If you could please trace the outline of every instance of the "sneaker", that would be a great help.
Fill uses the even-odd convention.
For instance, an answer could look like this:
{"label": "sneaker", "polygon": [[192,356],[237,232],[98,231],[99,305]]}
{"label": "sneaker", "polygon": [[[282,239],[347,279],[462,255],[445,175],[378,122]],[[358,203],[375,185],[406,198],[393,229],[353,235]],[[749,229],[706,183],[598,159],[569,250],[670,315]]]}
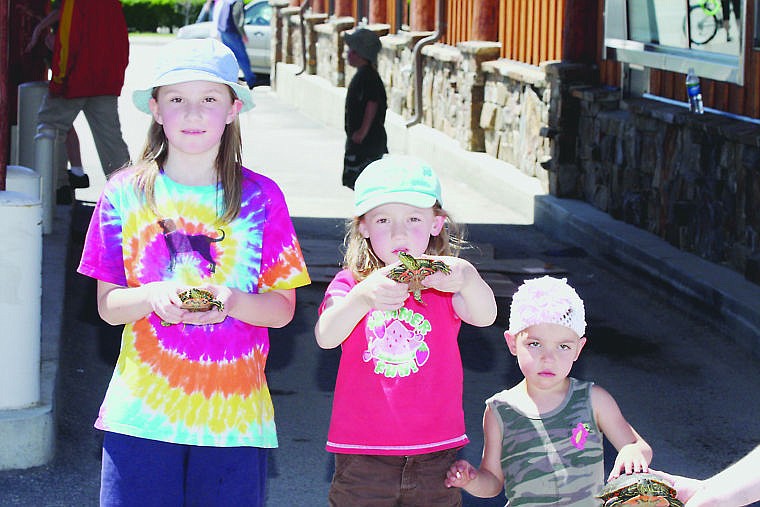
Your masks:
{"label": "sneaker", "polygon": [[70,185],[72,189],[81,188],[89,188],[90,184],[89,178],[87,174],[80,175],[76,175],[69,170],[68,173],[68,180]]}

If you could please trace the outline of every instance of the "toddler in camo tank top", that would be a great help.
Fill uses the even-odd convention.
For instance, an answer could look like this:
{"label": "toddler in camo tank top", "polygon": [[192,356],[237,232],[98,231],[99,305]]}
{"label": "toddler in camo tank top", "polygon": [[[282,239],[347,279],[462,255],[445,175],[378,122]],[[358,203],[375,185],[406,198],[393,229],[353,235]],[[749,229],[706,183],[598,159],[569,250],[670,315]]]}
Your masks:
{"label": "toddler in camo tank top", "polygon": [[476,468],[464,459],[453,463],[445,481],[446,487],[460,487],[477,497],[495,497],[504,488],[510,506],[563,505],[597,507],[600,499],[594,497],[604,484],[603,437],[607,438],[618,451],[609,479],[617,477],[622,473],[646,472],[652,457],[652,449],[626,420],[612,396],[600,386],[568,376],[586,342],[584,304],[574,289],[563,279],[545,277],[525,281],[513,297],[510,312],[510,329],[504,333],[509,351],[516,357],[524,379],[516,386],[496,394],[487,400],[483,421],[484,447],[480,467]]}

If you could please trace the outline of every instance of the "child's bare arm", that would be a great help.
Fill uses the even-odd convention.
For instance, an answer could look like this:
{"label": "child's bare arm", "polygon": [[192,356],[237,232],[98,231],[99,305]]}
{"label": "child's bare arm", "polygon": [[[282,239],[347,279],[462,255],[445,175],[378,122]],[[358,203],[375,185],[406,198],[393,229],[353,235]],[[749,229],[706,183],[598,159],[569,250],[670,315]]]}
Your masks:
{"label": "child's bare arm", "polygon": [[385,310],[393,310],[401,307],[409,295],[407,285],[396,282],[386,277],[387,269],[384,268],[375,272],[358,284],[344,297],[333,297],[327,300],[324,309],[315,326],[315,334],[318,345],[322,348],[327,349],[335,348],[343,342],[362,318],[372,309]]}
{"label": "child's bare arm", "polygon": [[627,474],[638,472],[646,472],[653,455],[651,447],[647,443],[634,429],[623,416],[614,398],[604,389],[594,384],[591,395],[593,410],[598,425],[606,437],[614,446],[619,451],[608,480],[613,479],[621,475],[621,471]]}
{"label": "child's bare arm", "polygon": [[25,48],[25,52],[28,53],[32,51],[39,41],[43,32],[60,21],[61,13],[59,9],[54,9],[36,25],[33,31],[32,36],[28,44]]}
{"label": "child's bare arm", "polygon": [[453,292],[453,306],[460,319],[469,324],[480,327],[490,326],[495,320],[497,311],[495,299],[492,290],[482,278],[473,265],[464,259],[453,257],[435,257],[446,263],[451,269],[451,274],[436,273],[425,278],[423,285],[445,292]]}
{"label": "child's bare arm", "polygon": [[215,295],[224,305],[224,311],[217,311],[213,309],[207,312],[198,312],[185,316],[182,321],[193,324],[210,324],[223,321],[226,315],[255,326],[274,328],[280,328],[288,324],[292,319],[294,314],[296,299],[295,289],[274,290],[253,294],[223,286],[211,285],[209,287]]}
{"label": "child's bare arm", "polygon": [[113,325],[123,324],[136,321],[154,312],[164,321],[170,323],[179,323],[184,312],[180,307],[182,303],[178,295],[178,290],[180,286],[172,282],[153,282],[137,287],[126,287],[98,280],[97,285],[97,301],[99,314],[103,320]]}
{"label": "child's bare arm", "polygon": [[484,449],[479,470],[464,460],[460,460],[451,465],[444,483],[448,487],[461,487],[474,496],[483,498],[496,496],[502,490],[504,479],[501,467],[501,451],[502,431],[497,419],[488,406],[484,413],[483,421],[484,435]]}
{"label": "child's bare arm", "polygon": [[239,290],[217,285],[206,286],[223,305],[224,311],[219,311],[214,308],[206,312],[190,312],[181,308],[182,302],[178,295],[179,290],[188,288],[171,281],[153,282],[137,287],[126,287],[98,280],[97,296],[99,313],[102,319],[113,325],[123,324],[136,321],[154,312],[166,323],[174,324],[182,322],[195,325],[219,323],[224,320],[228,315],[253,325],[267,327],[282,327],[292,320],[295,306],[295,289],[275,290],[258,294],[249,294]]}
{"label": "child's bare arm", "polygon": [[377,113],[379,106],[378,102],[374,101],[368,101],[366,105],[362,121],[360,128],[351,135],[351,139],[354,143],[361,144],[369,132],[373,121]]}

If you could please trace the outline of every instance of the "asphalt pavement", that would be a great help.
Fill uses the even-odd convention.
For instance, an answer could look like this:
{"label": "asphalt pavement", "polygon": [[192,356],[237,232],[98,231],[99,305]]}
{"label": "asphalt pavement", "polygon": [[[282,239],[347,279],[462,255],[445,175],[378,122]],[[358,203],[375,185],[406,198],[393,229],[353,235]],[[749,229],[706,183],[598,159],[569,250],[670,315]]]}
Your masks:
{"label": "asphalt pavement", "polygon": [[[443,177],[444,199],[458,221],[466,223],[473,249],[467,254],[477,258],[499,289],[497,322],[485,330],[464,326],[459,338],[465,373],[465,414],[470,443],[461,454],[477,464],[482,444],[481,420],[484,400],[493,393],[515,384],[521,378],[514,359],[508,355],[502,334],[507,325],[510,288],[529,277],[546,272],[566,277],[586,302],[589,342],[572,374],[595,381],[613,393],[626,417],[654,448],[653,468],[703,478],[731,463],[760,442],[760,410],[755,393],[760,392],[759,361],[730,335],[731,325],[713,304],[696,301],[691,292],[676,290],[658,274],[605,254],[604,248],[545,231],[525,221],[506,203],[484,197],[473,184]],[[340,186],[343,133],[311,119],[283,102],[267,87],[255,88],[256,109],[243,120],[244,164],[273,178],[282,186],[310,268],[314,266],[315,283],[298,290],[296,314],[290,325],[272,332],[268,371],[281,447],[271,453],[267,506],[325,506],[333,460],[324,448],[339,352],[319,350],[312,331],[333,258],[338,259],[345,218],[351,213],[351,191]],[[97,506],[102,435],[92,427],[118,352],[119,328],[106,325],[97,317],[93,281],[74,273],[92,206],[102,185],[86,125],[78,123],[86,166],[94,186],[79,194],[74,207],[58,207],[56,225],[69,232],[45,238],[45,250],[67,252],[60,273],[51,273],[46,298],[60,301],[59,321],[52,317],[45,325],[60,326],[58,379],[56,393],[57,437],[55,458],[50,464],[30,469],[0,472],[0,506]],[[128,104],[128,93],[142,77],[133,64],[150,62],[152,45],[135,46],[119,111],[133,158],[140,152],[148,120]],[[465,494],[465,506],[502,506],[504,499],[479,500]],[[693,277],[710,279],[699,271]]]}

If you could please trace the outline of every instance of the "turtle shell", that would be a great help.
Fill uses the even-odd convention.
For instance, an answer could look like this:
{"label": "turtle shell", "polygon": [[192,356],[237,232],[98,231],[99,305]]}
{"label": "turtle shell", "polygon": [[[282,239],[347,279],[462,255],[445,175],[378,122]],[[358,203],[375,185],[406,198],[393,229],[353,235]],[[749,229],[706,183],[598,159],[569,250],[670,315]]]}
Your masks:
{"label": "turtle shell", "polygon": [[677,492],[666,482],[664,478],[656,474],[643,472],[638,473],[622,475],[606,484],[602,489],[598,496],[603,500],[608,500],[623,495],[622,499],[633,498],[641,494],[636,494],[626,495],[626,489],[638,484],[650,483],[650,490],[654,490],[660,496],[668,499],[671,505],[682,505],[680,501],[676,500]]}
{"label": "turtle shell", "polygon": [[209,291],[202,289],[192,288],[179,293],[179,296],[183,303],[181,307],[189,311],[194,312],[207,311],[219,304],[214,299],[214,295]]}

